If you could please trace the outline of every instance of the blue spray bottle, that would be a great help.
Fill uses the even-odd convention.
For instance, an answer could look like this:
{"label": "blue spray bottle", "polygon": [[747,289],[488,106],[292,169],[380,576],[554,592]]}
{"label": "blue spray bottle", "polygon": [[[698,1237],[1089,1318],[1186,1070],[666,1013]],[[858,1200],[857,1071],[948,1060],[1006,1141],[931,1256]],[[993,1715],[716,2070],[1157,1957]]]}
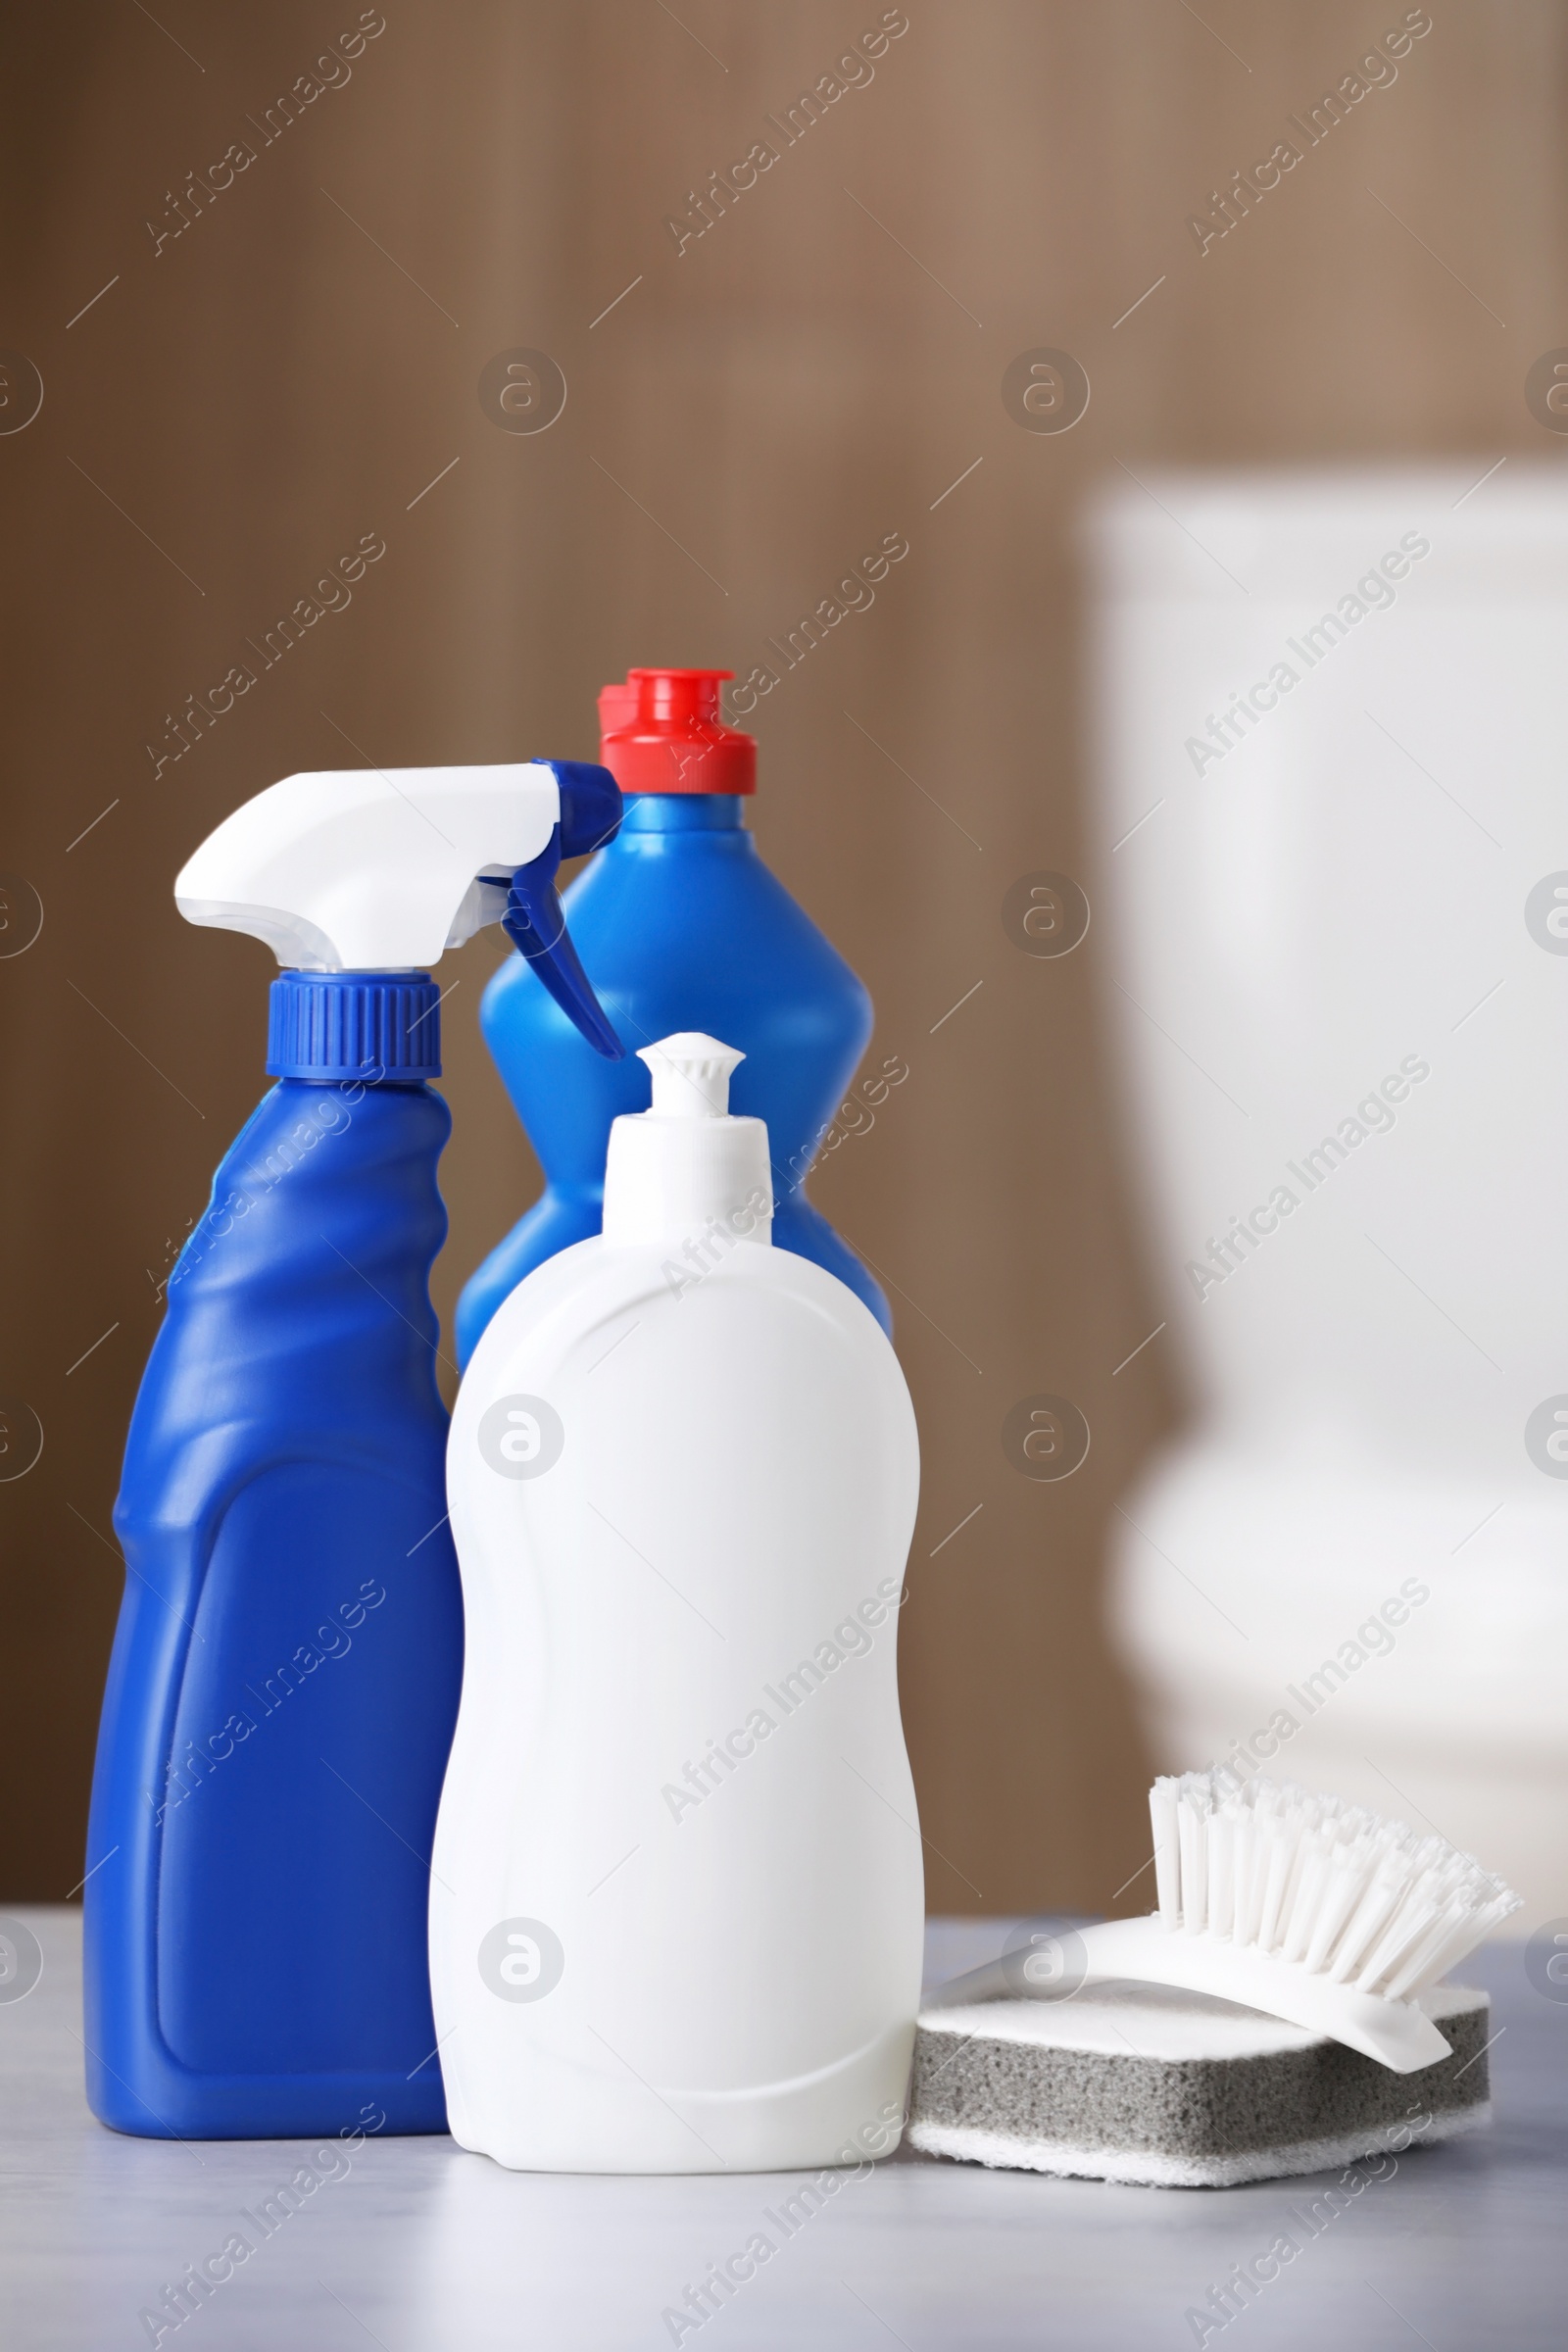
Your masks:
{"label": "blue spray bottle", "polygon": [[105,2124],[145,2136],[285,2137],[359,2128],[438,2132],[446,2120],[426,1969],[427,1864],[461,1686],[464,1617],[444,1496],[447,1415],[437,1393],[428,1272],[447,1229],[435,1174],[451,1116],[427,1082],[439,1072],[437,990],[422,967],[498,918],[596,1054],[621,1054],[574,956],[553,885],[560,858],[598,846],[619,821],[619,792],[600,768],[536,762],[527,765],[294,775],[243,806],[195,853],[174,887],[188,920],[260,936],[286,966],[271,990],[268,1093],[218,1170],[211,1203],[179,1256],[130,1428],[116,1523],[129,1570],[104,1702],[91,1809],[84,1902],[87,2095]]}
{"label": "blue spray bottle", "polygon": [[[601,693],[602,760],[628,798],[622,829],[565,895],[574,939],[619,1032],[633,1052],[674,1032],[708,1032],[745,1054],[734,1078],[731,1110],[766,1121],[773,1155],[773,1244],[818,1263],[856,1292],[891,1334],[890,1308],[875,1279],[806,1197],[804,1180],[870,1037],[873,1015],[867,990],[763,862],[742,820],[743,799],[756,791],[756,740],[722,724],[718,691],[729,670],[635,669]],[[481,1024],[510,1095],[547,1174],[546,1191],[466,1283],[456,1315],[459,1357],[464,1365],[502,1299],[539,1263],[601,1230],[604,1171],[612,1120],[646,1106],[640,1064],[597,1061],[529,972],[511,959],[494,973],[483,998]]]}

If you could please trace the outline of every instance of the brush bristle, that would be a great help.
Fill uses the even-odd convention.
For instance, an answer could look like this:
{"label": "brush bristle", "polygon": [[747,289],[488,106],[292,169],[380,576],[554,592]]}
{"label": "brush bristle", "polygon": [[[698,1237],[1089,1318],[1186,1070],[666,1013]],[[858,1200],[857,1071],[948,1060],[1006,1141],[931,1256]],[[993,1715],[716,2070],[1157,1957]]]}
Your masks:
{"label": "brush bristle", "polygon": [[1286,1958],[1361,1991],[1406,2001],[1440,1980],[1519,1906],[1522,1899],[1459,1849],[1348,1802],[1258,1777],[1246,1783],[1224,1767],[1213,1772],[1159,1778],[1151,1790],[1159,1917],[1168,1930],[1212,1936]]}

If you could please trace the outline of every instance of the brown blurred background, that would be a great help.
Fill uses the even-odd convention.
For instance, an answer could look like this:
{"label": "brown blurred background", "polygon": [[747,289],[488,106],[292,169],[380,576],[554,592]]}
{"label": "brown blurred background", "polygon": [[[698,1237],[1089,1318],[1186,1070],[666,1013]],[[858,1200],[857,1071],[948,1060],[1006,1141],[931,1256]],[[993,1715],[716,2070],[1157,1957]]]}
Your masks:
{"label": "brown blurred background", "polygon": [[[40,1417],[43,1456],[0,1491],[5,1581],[4,1717],[13,1768],[0,1885],[8,1899],[60,1899],[78,1881],[97,1708],[122,1576],[109,1524],[124,1429],[169,1264],[220,1155],[262,1091],[268,954],[176,917],[172,874],[220,816],[276,777],[308,766],[596,756],[595,691],[633,663],[750,665],[888,531],[909,556],[758,709],[762,851],[872,988],[876,1058],[901,1054],[911,1077],[819,1173],[813,1196],[890,1286],[926,1460],[901,1670],[935,1910],[1105,1907],[1147,1853],[1136,1714],[1101,1625],[1102,1549],[1116,1496],[1181,1403],[1158,1321],[1123,1182],[1097,935],[1060,961],[1018,953],[1000,910],[1020,873],[1085,870],[1081,597],[1073,516],[1097,479],[1168,462],[1542,449],[1521,394],[1529,361],[1564,335],[1564,10],[1557,0],[1439,1],[1392,85],[1371,92],[1236,234],[1200,252],[1185,222],[1407,12],[1280,0],[908,0],[908,7],[647,0],[217,6],[106,4],[13,12],[3,33],[8,285],[0,340],[42,375],[42,412],[0,443],[8,541],[5,867],[19,940],[37,893],[44,928],[0,967],[9,1115],[1,1392]],[[442,1311],[539,1181],[473,1026],[496,934],[444,967],[452,1238],[436,1274]],[[664,220],[747,149],[864,33],[907,20],[874,64],[712,228],[678,251]],[[170,723],[369,532],[386,555],[175,763]],[[1037,1390],[1073,1397],[1094,1429],[1089,1460],[1060,1485],[1019,1477],[1000,1445],[1006,1409]],[[1093,381],[1090,411],[1069,434],[1020,431],[1000,397],[1007,363],[1039,345],[1070,350]],[[486,361],[519,345],[550,354],[570,391],[548,433],[498,430],[476,391]],[[267,113],[357,26],[370,36],[283,130]],[[256,156],[221,193],[208,188],[233,141]],[[31,380],[13,357],[7,424]]]}

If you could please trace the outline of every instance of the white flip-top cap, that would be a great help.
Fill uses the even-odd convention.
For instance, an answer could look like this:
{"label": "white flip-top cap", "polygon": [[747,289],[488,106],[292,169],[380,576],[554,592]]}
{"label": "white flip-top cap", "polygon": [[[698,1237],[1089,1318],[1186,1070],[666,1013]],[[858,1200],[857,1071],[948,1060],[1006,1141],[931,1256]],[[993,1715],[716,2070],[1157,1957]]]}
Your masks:
{"label": "white flip-top cap", "polygon": [[549,762],[301,773],[278,782],[232,812],[193,855],[175,880],[175,904],[190,922],[250,933],[270,945],[285,967],[320,971],[425,969],[505,910],[510,872],[542,855],[562,814],[560,783]]}
{"label": "white flip-top cap", "polygon": [[653,1075],[653,1105],[647,1112],[620,1115],[612,1123],[607,1163],[603,1225],[604,1239],[613,1244],[663,1242],[700,1249],[716,1239],[721,1249],[736,1240],[771,1243],[772,1200],[767,1131],[763,1120],[728,1114],[728,1080],[745,1054],[703,1033],[678,1033],[638,1052]]}
{"label": "white flip-top cap", "polygon": [[677,1033],[637,1053],[649,1067],[652,1079],[651,1116],[688,1119],[728,1116],[729,1079],[745,1055],[741,1051],[724,1046],[703,1033]]}

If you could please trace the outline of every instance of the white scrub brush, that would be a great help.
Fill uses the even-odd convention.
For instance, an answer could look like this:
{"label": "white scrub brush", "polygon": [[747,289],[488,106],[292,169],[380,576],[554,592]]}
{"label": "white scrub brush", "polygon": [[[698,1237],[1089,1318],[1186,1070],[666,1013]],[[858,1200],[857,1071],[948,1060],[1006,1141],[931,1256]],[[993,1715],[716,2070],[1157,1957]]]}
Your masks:
{"label": "white scrub brush", "polygon": [[1221,1770],[1156,1780],[1151,1792],[1158,1911],[1148,1917],[1092,1926],[1061,1937],[1033,1979],[1027,1950],[1002,1964],[1009,1991],[1060,1998],[1086,1978],[1132,1980],[1207,1993],[1325,2034],[1403,2075],[1448,2056],[1450,2046],[1419,1999],[1520,1905],[1521,1898],[1453,1846],[1339,1799]]}

